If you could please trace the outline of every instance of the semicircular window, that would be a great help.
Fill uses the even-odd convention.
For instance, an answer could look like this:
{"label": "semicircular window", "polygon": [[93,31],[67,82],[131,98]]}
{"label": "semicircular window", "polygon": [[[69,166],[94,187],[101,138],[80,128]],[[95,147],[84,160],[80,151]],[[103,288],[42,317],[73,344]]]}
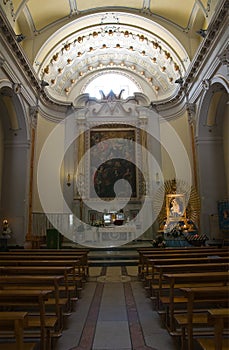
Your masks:
{"label": "semicircular window", "polygon": [[125,99],[129,96],[133,96],[135,92],[142,92],[140,87],[135,80],[127,76],[122,73],[113,72],[111,73],[105,73],[101,75],[97,76],[88,83],[83,93],[88,93],[92,97],[101,98],[101,94],[100,91],[102,90],[105,96],[108,95],[111,90],[118,96],[122,90],[121,97]]}

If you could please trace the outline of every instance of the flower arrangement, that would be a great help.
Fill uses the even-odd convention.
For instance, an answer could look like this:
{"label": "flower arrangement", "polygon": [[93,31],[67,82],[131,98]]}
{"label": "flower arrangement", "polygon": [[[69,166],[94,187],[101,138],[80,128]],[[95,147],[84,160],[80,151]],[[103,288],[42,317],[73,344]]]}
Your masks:
{"label": "flower arrangement", "polygon": [[97,221],[93,221],[91,224],[91,226],[98,227],[103,227],[104,225],[104,224],[103,220],[95,220]]}
{"label": "flower arrangement", "polygon": [[162,248],[166,247],[166,243],[162,236],[160,235],[161,236],[157,236],[155,240],[152,241],[152,244],[154,248]]}
{"label": "flower arrangement", "polygon": [[183,221],[174,222],[170,222],[168,223],[164,222],[163,230],[167,237],[174,238],[184,236],[190,232],[195,233],[197,233],[197,229],[193,221],[189,220],[185,221],[181,220]]}

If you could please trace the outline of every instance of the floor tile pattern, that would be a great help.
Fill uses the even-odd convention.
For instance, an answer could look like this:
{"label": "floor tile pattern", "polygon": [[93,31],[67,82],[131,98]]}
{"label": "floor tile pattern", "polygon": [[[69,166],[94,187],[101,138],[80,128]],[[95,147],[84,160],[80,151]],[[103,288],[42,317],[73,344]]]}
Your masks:
{"label": "floor tile pattern", "polygon": [[83,290],[82,295],[76,304],[73,312],[66,320],[65,328],[62,335],[56,343],[54,350],[179,350],[166,330],[162,327],[160,319],[157,312],[153,311],[151,303],[149,298],[147,298],[142,284],[137,277],[137,266],[119,266],[97,267],[90,267],[90,277]]}

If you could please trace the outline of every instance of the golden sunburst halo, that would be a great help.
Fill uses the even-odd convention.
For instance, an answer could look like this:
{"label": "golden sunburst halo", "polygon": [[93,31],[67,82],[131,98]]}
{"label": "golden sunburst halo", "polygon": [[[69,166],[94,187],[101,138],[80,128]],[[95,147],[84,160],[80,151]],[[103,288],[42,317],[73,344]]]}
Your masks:
{"label": "golden sunburst halo", "polygon": [[[174,194],[181,194],[185,196],[186,210],[186,216],[187,220],[191,220],[198,226],[199,221],[200,209],[200,198],[198,192],[194,186],[190,186],[182,180],[176,179],[166,180],[160,187],[155,195],[153,203],[155,212],[159,212],[157,219],[159,226],[163,225],[167,218],[166,199],[167,195]],[[164,198],[162,206],[162,200],[162,196]]]}

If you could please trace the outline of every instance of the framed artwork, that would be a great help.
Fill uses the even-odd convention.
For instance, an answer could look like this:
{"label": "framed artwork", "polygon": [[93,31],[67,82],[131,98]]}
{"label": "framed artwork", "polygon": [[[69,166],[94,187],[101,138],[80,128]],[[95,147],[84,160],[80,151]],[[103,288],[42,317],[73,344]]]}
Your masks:
{"label": "framed artwork", "polygon": [[[115,128],[97,129],[90,130],[90,159],[89,163],[90,173],[90,198],[98,196],[101,198],[106,198],[111,199],[116,197],[115,188],[115,183],[119,180],[123,179],[125,180],[119,189],[118,197],[123,198],[127,197],[127,180],[132,189],[131,197],[137,197],[136,174],[136,169],[135,162],[136,157],[135,146],[135,129],[132,128],[122,129]],[[98,167],[97,164],[101,164]]]}
{"label": "framed artwork", "polygon": [[229,202],[228,200],[224,200],[222,201],[218,201],[217,206],[218,204],[218,210],[219,224],[220,230],[222,230],[224,232],[229,232]]}
{"label": "framed artwork", "polygon": [[180,218],[185,218],[186,216],[185,199],[184,195],[180,194],[168,194],[166,197],[166,204],[167,218],[170,220],[177,220]]}

